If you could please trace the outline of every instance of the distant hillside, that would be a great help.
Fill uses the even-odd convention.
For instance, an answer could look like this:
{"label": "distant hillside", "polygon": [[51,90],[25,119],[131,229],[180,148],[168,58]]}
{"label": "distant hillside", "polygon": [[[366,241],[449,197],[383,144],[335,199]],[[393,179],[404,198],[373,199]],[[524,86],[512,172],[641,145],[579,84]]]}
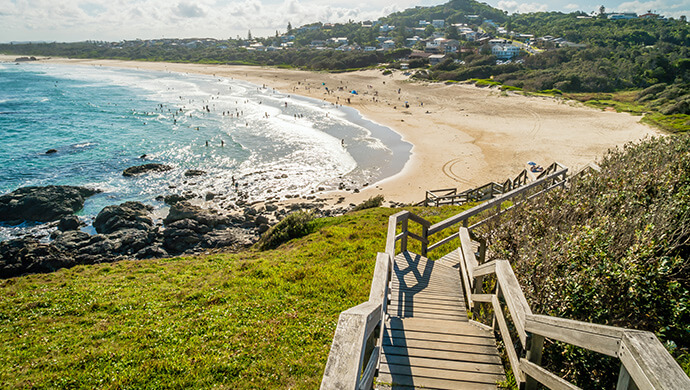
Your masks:
{"label": "distant hillside", "polygon": [[429,22],[433,20],[444,20],[447,24],[458,23],[463,23],[480,24],[487,19],[497,23],[503,23],[507,18],[507,12],[492,7],[486,3],[482,3],[472,0],[453,0],[441,5],[430,7],[417,7],[394,13],[380,19],[381,22],[391,25],[407,27],[417,27],[419,19]]}

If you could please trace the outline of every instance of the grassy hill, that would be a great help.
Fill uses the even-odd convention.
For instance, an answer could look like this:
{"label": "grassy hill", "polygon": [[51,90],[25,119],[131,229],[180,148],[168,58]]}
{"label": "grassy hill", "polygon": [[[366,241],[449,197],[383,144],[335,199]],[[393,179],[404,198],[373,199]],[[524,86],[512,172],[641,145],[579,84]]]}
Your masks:
{"label": "grassy hill", "polygon": [[[314,389],[319,385],[340,311],[367,300],[376,253],[384,250],[388,216],[400,210],[377,208],[361,211],[340,217],[315,220],[314,233],[285,244],[275,250],[144,261],[129,261],[64,269],[51,274],[33,275],[0,281],[0,388],[225,388],[229,389],[268,388]],[[460,207],[414,210],[427,218],[438,221],[458,212]]]}

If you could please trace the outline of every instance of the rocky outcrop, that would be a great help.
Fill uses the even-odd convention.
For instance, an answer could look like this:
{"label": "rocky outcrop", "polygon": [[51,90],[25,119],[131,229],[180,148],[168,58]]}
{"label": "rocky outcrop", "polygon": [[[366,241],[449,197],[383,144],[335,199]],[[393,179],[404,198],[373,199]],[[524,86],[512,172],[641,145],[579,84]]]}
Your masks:
{"label": "rocky outcrop", "polygon": [[0,196],[0,221],[12,223],[26,221],[48,222],[58,220],[83,208],[85,199],[101,191],[83,187],[71,186],[46,186],[42,187],[22,187],[11,193]]}
{"label": "rocky outcrop", "polygon": [[190,169],[191,170],[187,170],[184,174],[184,176],[188,177],[192,177],[199,176],[206,174],[207,172],[202,170]]}
{"label": "rocky outcrop", "polygon": [[213,210],[203,209],[201,207],[194,205],[187,201],[179,201],[172,204],[168,215],[163,221],[166,226],[170,225],[171,223],[185,219],[190,219],[195,221],[202,225],[205,225],[211,228],[227,223],[227,218],[218,214],[218,213]]}
{"label": "rocky outcrop", "polygon": [[75,265],[74,259],[57,248],[51,245],[41,243],[32,238],[23,238],[0,242],[0,278],[6,278],[16,276],[27,273],[41,273],[52,272],[58,269],[68,267]]}
{"label": "rocky outcrop", "polygon": [[105,207],[97,216],[92,224],[98,233],[108,234],[123,229],[148,230],[153,227],[153,220],[150,215],[153,210],[152,206],[145,205],[139,202],[125,202],[123,204]]}
{"label": "rocky outcrop", "polygon": [[133,166],[128,168],[123,171],[123,176],[129,177],[151,172],[161,172],[168,171],[174,168],[167,165],[155,163],[142,164],[144,165]]}

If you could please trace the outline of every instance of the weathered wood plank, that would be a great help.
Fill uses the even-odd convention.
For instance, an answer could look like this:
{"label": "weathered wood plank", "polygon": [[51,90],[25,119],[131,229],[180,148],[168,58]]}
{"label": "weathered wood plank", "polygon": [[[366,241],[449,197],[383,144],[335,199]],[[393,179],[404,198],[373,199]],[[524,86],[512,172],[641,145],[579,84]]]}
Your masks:
{"label": "weathered wood plank", "polygon": [[494,312],[494,316],[499,326],[501,336],[503,339],[505,348],[515,377],[518,382],[524,382],[525,380],[524,373],[521,371],[517,354],[514,348],[511,336],[501,307],[497,297],[494,295],[492,298],[492,304]]}
{"label": "weathered wood plank", "polygon": [[555,340],[564,342],[614,357],[618,356],[620,345],[620,339],[625,329],[548,316],[538,315],[528,315],[525,316],[525,329],[530,332]]}
{"label": "weathered wood plank", "polygon": [[362,352],[365,341],[368,335],[367,330],[370,324],[380,319],[381,311],[381,304],[376,304],[372,302],[366,302],[341,313],[331,347],[321,384],[321,390],[334,389],[355,389],[359,377],[363,359]]}
{"label": "weathered wood plank", "polygon": [[520,368],[528,375],[552,390],[582,390],[582,389],[563,379],[543,368],[525,359],[520,359]]}
{"label": "weathered wood plank", "polygon": [[496,354],[496,345],[467,344],[455,343],[448,343],[443,341],[423,340],[399,338],[386,338],[383,342],[383,346],[389,346],[406,348],[411,349],[425,349],[448,352],[463,352],[468,353],[489,355]]}
{"label": "weathered wood plank", "polygon": [[504,260],[498,260],[496,264],[496,273],[502,292],[507,304],[523,348],[526,348],[525,315],[532,313],[520,286],[508,261]]}
{"label": "weathered wood plank", "polygon": [[484,372],[485,373],[499,374],[503,375],[504,371],[503,366],[499,364],[495,364],[459,361],[434,359],[428,358],[413,357],[394,355],[382,355],[382,363],[396,364],[401,365],[407,364],[418,367],[426,367],[443,369],[461,371]]}
{"label": "weathered wood plank", "polygon": [[479,265],[472,248],[472,241],[471,241],[468,229],[465,227],[460,227],[459,232],[461,244],[461,252],[467,268],[467,271],[470,284],[470,287],[472,287],[474,282],[474,269]]}
{"label": "weathered wood plank", "polygon": [[486,275],[495,274],[496,270],[496,261],[494,260],[489,262],[488,262],[477,267],[473,270],[473,273],[475,277],[486,276]]}
{"label": "weathered wood plank", "polygon": [[385,345],[383,347],[383,353],[387,356],[395,355],[404,356],[428,358],[443,360],[448,360],[494,364],[501,364],[500,359],[496,353],[492,354],[479,354],[463,352],[434,350],[418,348],[410,348]]}
{"label": "weathered wood plank", "polygon": [[380,348],[379,346],[375,346],[373,350],[369,360],[365,369],[358,387],[358,390],[371,390],[372,386],[379,360]]}
{"label": "weathered wood plank", "polygon": [[407,331],[416,331],[434,333],[456,335],[471,335],[493,337],[491,333],[465,322],[412,318],[402,319],[391,317],[386,324],[386,328]]}
{"label": "weathered wood plank", "polygon": [[627,330],[623,333],[619,356],[622,362],[636,386],[641,390],[653,389],[660,390],[683,389],[690,389],[690,379],[683,371],[652,332]]}
{"label": "weathered wood plank", "polygon": [[[475,382],[493,384],[504,379],[504,375],[495,373],[486,373],[474,370],[468,371],[441,369],[426,367],[422,367],[411,365],[402,365],[387,363],[381,365],[380,373],[390,373],[395,378],[393,374],[414,376],[416,378],[423,377],[461,382]],[[455,389],[463,387],[460,384],[456,384]]]}
{"label": "weathered wood plank", "polygon": [[409,386],[427,389],[450,390],[455,390],[459,389],[468,390],[479,390],[496,389],[495,383],[477,382],[463,382],[441,379],[422,377],[418,377],[414,378],[408,375],[397,374],[393,375],[389,373],[381,373],[376,381],[379,383],[392,383],[398,385]]}
{"label": "weathered wood plank", "polygon": [[495,346],[495,339],[491,336],[484,336],[468,335],[464,334],[458,335],[447,334],[405,330],[407,331],[391,329],[386,332],[387,336],[393,338],[406,338],[412,340],[424,340],[444,342],[451,343],[470,344],[490,346]]}

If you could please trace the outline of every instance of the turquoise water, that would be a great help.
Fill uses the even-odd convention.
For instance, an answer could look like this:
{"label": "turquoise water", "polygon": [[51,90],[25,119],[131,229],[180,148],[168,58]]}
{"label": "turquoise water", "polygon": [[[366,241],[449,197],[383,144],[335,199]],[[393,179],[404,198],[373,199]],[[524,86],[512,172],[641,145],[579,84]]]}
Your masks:
{"label": "turquoise water", "polygon": [[[155,196],[176,193],[217,194],[227,208],[241,195],[250,200],[280,199],[288,195],[307,195],[321,188],[332,189],[343,183],[352,188],[375,182],[400,171],[408,159],[411,147],[392,131],[364,119],[354,110],[288,94],[237,80],[205,76],[100,67],[2,63],[0,67],[0,175],[0,194],[28,185],[67,184],[97,187],[105,192],[88,200],[82,215],[93,216],[105,206],[135,200],[161,207]],[[166,173],[127,178],[121,174],[125,168],[146,162],[157,162],[172,165],[174,169]],[[202,169],[209,174],[196,178],[186,178],[183,173],[189,169]],[[58,153],[46,154],[47,149],[56,149]],[[233,178],[240,184],[236,190]]]}

